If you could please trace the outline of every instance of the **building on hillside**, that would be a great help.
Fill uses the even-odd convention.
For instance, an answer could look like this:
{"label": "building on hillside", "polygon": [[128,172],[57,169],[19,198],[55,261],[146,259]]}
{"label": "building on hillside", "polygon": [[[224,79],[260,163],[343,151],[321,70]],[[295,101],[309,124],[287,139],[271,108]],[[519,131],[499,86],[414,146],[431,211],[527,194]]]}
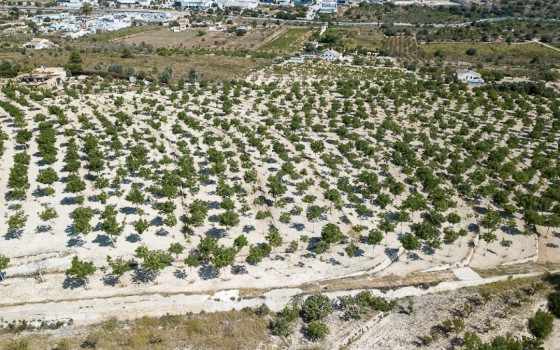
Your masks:
{"label": "building on hillside", "polygon": [[343,55],[340,53],[334,50],[327,50],[321,55],[321,59],[324,61],[334,61],[341,60],[343,59]]}
{"label": "building on hillside", "polygon": [[42,67],[33,70],[30,74],[22,74],[16,77],[20,85],[30,88],[34,87],[43,88],[51,88],[60,87],[66,81],[67,77],[66,71],[61,67],[48,67],[46,68]]}
{"label": "building on hillside", "polygon": [[465,69],[458,69],[457,71],[456,69],[455,77],[458,81],[473,85],[482,85],[484,84],[484,80],[482,78],[481,74],[477,73],[477,72]]}
{"label": "building on hillside", "polygon": [[304,63],[304,58],[302,57],[292,57],[285,62],[289,63]]}
{"label": "building on hillside", "polygon": [[53,49],[58,48],[58,45],[57,45],[46,39],[38,38],[34,38],[29,42],[25,43],[22,47],[24,48],[28,48],[38,50],[49,49]]}
{"label": "building on hillside", "polygon": [[337,5],[338,7],[337,0],[326,0],[321,3],[321,7],[319,9],[319,13],[325,13],[330,14],[337,13],[338,10]]}
{"label": "building on hillside", "polygon": [[212,2],[208,0],[176,0],[174,4],[175,7],[187,9],[199,9],[203,10],[211,8]]}
{"label": "building on hillside", "polygon": [[258,5],[258,0],[217,0],[216,2],[220,8],[225,9],[229,9],[233,11],[240,11],[248,9],[249,10],[253,10],[257,9]]}

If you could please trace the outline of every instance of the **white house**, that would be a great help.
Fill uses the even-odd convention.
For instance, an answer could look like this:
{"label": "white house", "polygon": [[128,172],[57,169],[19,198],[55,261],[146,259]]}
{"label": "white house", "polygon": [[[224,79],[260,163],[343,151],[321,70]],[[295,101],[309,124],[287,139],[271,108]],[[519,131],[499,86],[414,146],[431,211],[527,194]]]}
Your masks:
{"label": "white house", "polygon": [[208,0],[178,0],[176,1],[175,2],[175,6],[178,7],[188,9],[208,9],[212,6],[212,2]]}
{"label": "white house", "polygon": [[343,59],[343,55],[340,53],[334,50],[327,50],[321,55],[321,59],[324,61],[332,61],[341,60]]}
{"label": "white house", "polygon": [[338,7],[337,0],[325,0],[321,3],[321,7],[319,9],[319,13],[331,13],[329,14],[337,13],[338,10],[337,5]]}
{"label": "white house", "polygon": [[304,63],[304,58],[302,57],[292,57],[285,62],[289,63]]}
{"label": "white house", "polygon": [[455,77],[458,81],[474,85],[482,85],[484,84],[484,80],[482,78],[481,74],[478,73],[474,71],[462,69],[458,69],[457,71],[456,69]]}
{"label": "white house", "polygon": [[230,9],[235,11],[239,11],[247,9],[251,9],[253,10],[257,8],[258,6],[258,0],[217,0],[215,1],[221,9]]}
{"label": "white house", "polygon": [[38,50],[49,49],[53,49],[58,47],[59,46],[46,39],[38,38],[34,38],[29,42],[25,43],[22,47],[24,48],[28,48]]}

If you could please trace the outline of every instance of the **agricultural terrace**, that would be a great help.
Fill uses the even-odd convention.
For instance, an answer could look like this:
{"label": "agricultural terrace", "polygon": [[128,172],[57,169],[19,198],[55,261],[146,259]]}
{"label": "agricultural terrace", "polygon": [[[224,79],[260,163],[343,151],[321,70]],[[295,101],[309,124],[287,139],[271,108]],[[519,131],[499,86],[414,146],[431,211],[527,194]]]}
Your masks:
{"label": "agricultural terrace", "polygon": [[180,89],[176,87],[134,86],[92,80],[72,81],[63,94],[5,87],[0,101],[2,126],[1,167],[7,175],[0,178],[2,213],[0,254],[9,258],[2,284],[2,304],[151,293],[179,293],[257,286],[263,288],[299,286],[304,283],[367,273],[404,276],[414,272],[463,265],[479,269],[536,259],[537,236],[534,225],[543,225],[551,238],[558,232],[560,210],[559,103],[557,94],[537,83],[491,85],[479,88],[422,79],[397,68],[313,64],[271,66],[240,80]]}

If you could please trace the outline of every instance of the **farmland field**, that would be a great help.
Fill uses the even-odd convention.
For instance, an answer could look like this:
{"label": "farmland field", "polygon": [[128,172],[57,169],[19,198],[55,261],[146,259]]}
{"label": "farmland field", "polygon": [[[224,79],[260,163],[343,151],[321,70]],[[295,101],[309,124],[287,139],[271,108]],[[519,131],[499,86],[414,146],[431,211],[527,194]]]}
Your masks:
{"label": "farmland field", "polygon": [[287,52],[285,53],[293,52],[299,49],[304,43],[304,37],[312,31],[308,28],[288,28],[276,37],[258,48],[265,51],[282,52]]}

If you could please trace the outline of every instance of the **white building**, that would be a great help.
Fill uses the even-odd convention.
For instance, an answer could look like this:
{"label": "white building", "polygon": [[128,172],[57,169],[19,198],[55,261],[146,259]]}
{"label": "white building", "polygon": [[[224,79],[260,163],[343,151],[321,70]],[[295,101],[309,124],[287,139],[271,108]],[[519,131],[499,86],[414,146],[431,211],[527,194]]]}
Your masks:
{"label": "white building", "polygon": [[462,69],[458,69],[460,70],[456,70],[455,77],[458,81],[474,85],[482,85],[484,84],[484,80],[482,78],[481,74],[478,73],[474,71]]}
{"label": "white building", "polygon": [[246,9],[250,9],[255,10],[258,6],[258,0],[217,0],[215,1],[221,9],[228,9],[236,11],[241,11]]}
{"label": "white building", "polygon": [[53,49],[58,47],[59,46],[46,39],[38,38],[33,38],[30,42],[23,44],[22,48],[28,48],[38,50],[49,49]]}
{"label": "white building", "polygon": [[321,55],[321,59],[324,61],[334,61],[341,60],[343,59],[343,55],[340,53],[334,50],[327,50]]}
{"label": "white building", "polygon": [[188,9],[209,9],[213,3],[209,0],[176,0],[174,4],[175,7],[183,8]]}
{"label": "white building", "polygon": [[319,9],[319,13],[331,13],[329,14],[337,13],[338,10],[337,5],[338,7],[337,0],[326,0],[324,1],[323,1],[320,8]]}
{"label": "white building", "polygon": [[304,58],[302,57],[292,57],[285,62],[289,63],[304,63]]}

